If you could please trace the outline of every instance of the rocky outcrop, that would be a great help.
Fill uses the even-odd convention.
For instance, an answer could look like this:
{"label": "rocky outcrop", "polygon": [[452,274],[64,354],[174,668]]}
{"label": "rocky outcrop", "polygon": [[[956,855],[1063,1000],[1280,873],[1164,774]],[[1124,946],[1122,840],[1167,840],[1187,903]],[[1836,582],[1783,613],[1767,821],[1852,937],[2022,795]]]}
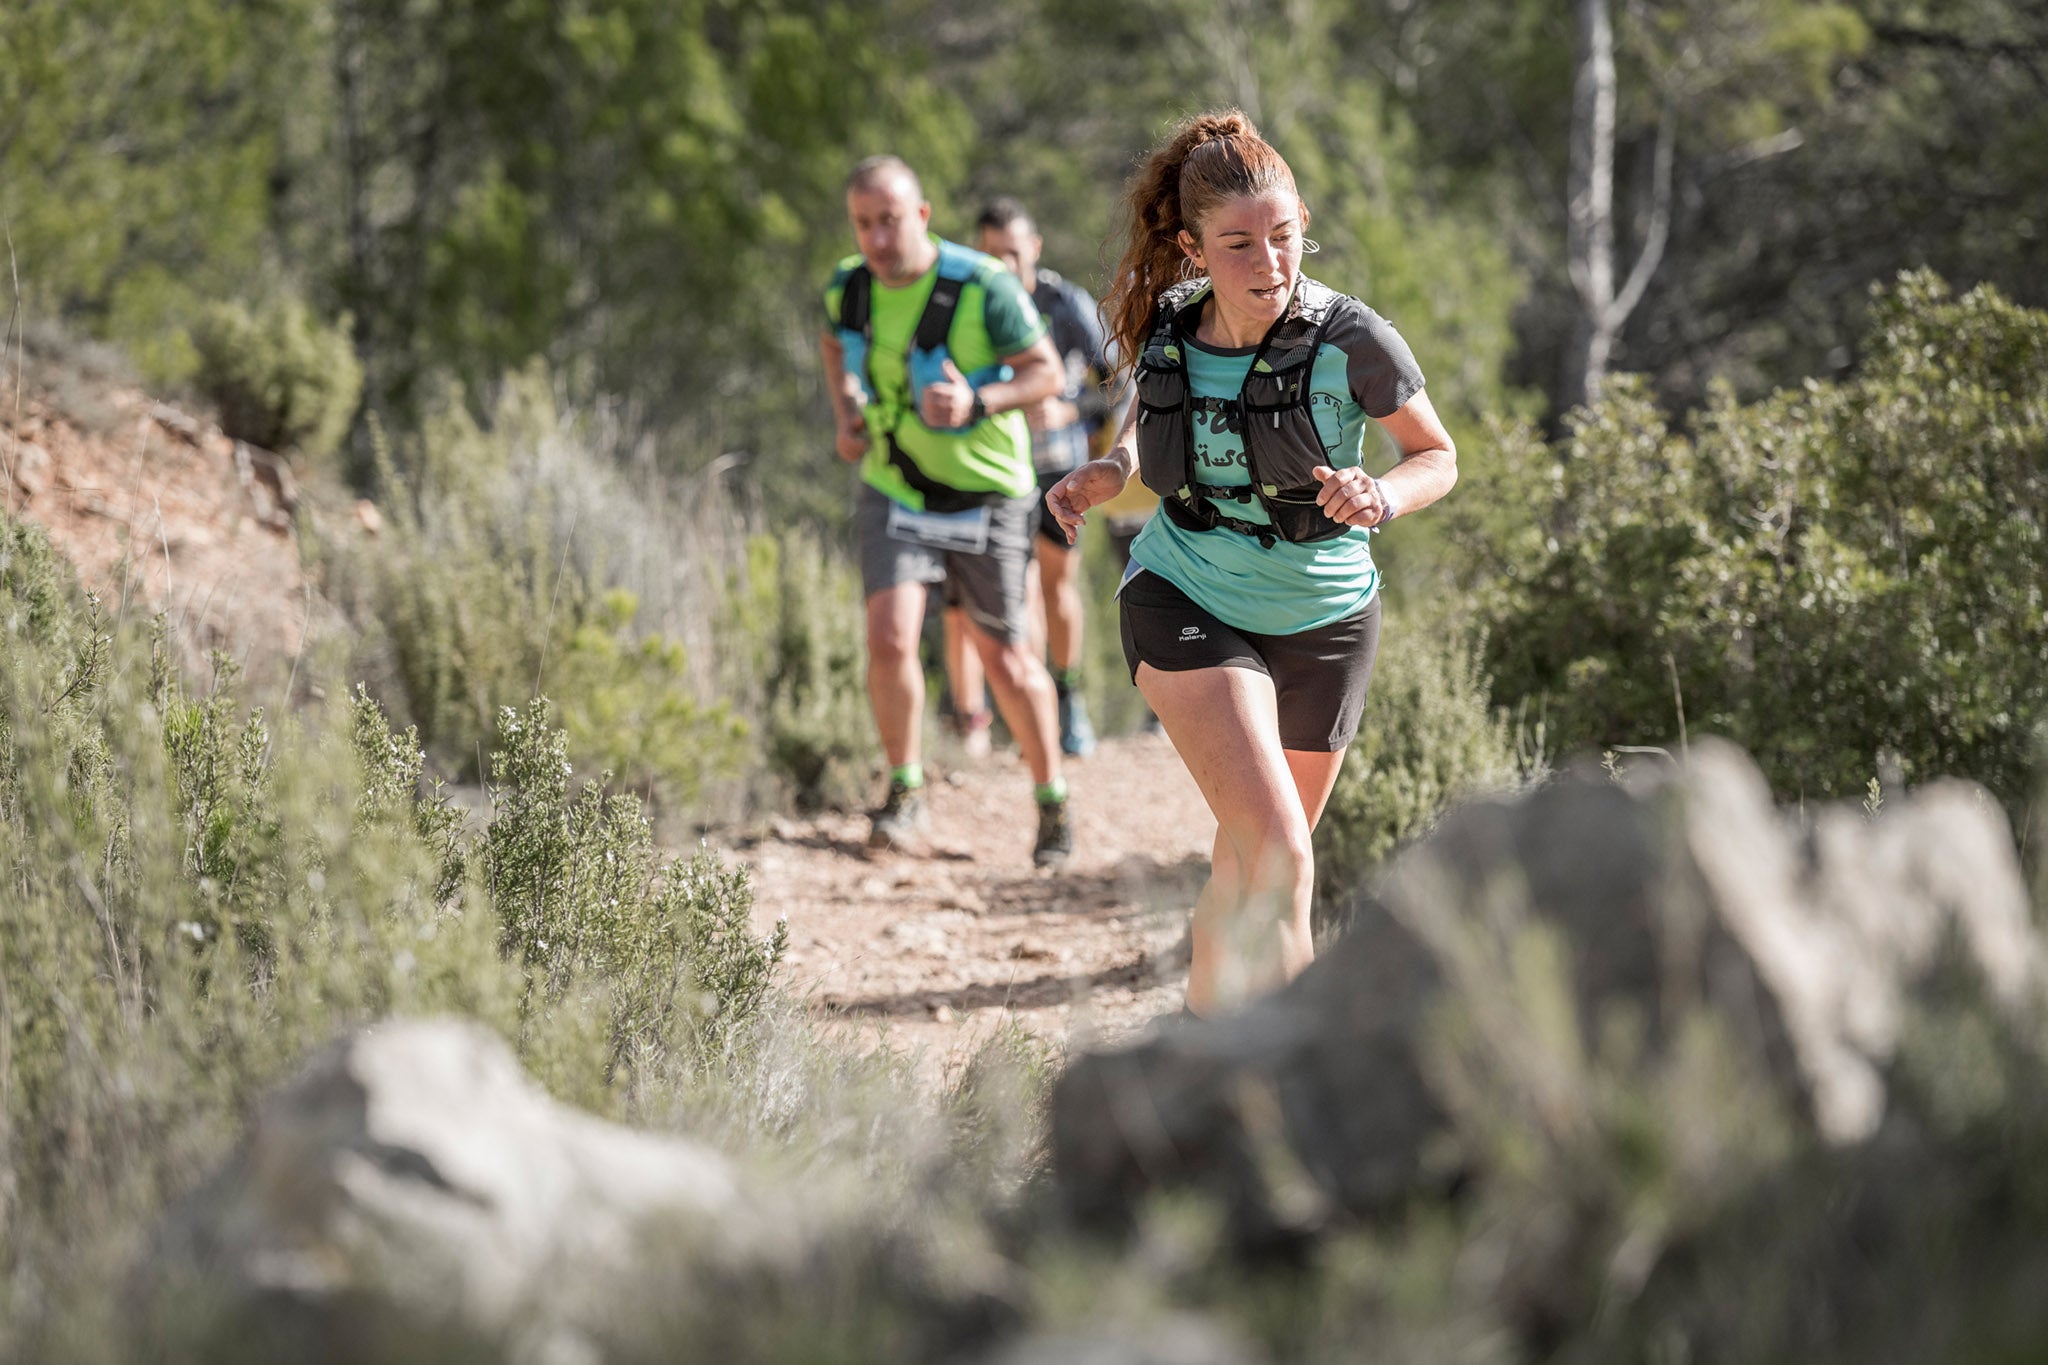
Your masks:
{"label": "rocky outcrop", "polygon": [[628,1129],[563,1106],[539,1091],[496,1035],[463,1020],[391,1020],[337,1041],[260,1104],[241,1147],[214,1177],[171,1208],[136,1273],[138,1353],[153,1359],[350,1365],[419,1360],[585,1365],[606,1361],[757,1358],[765,1344],[862,1332],[908,1358],[941,1359],[990,1340],[1017,1318],[1011,1270],[974,1224],[945,1224],[877,1202],[856,1176],[818,1173],[803,1188],[760,1182],[718,1151],[686,1139]]}
{"label": "rocky outcrop", "polygon": [[1566,1135],[1583,1123],[1593,1065],[1651,1073],[1690,1025],[1707,1018],[1750,1077],[1823,1143],[1852,1143],[1872,1133],[1885,1111],[1884,1077],[1917,990],[1939,973],[1959,974],[2010,1018],[2029,1015],[2042,999],[2043,958],[2004,815],[1977,787],[1944,781],[1895,802],[1874,819],[1856,807],[1825,808],[1804,818],[1777,809],[1757,768],[1732,746],[1706,744],[1681,769],[1623,786],[1597,773],[1563,777],[1515,799],[1479,802],[1452,812],[1429,838],[1397,859],[1377,896],[1352,906],[1349,932],[1291,986],[1232,1017],[1175,1027],[1127,1051],[1081,1058],[1063,1077],[1053,1097],[1052,1155],[1062,1205],[1082,1224],[1119,1226],[1148,1190],[1196,1186],[1222,1195],[1246,1244],[1286,1242],[1333,1216],[1368,1216],[1471,1179],[1480,1156],[1453,1116],[1477,1089],[1510,1096],[1504,1107],[1539,1135]]}
{"label": "rocky outcrop", "polygon": [[704,1241],[733,1242],[738,1229],[763,1227],[728,1160],[694,1144],[614,1126],[557,1104],[531,1085],[502,1041],[473,1023],[439,1020],[394,1022],[368,1029],[329,1047],[261,1105],[241,1150],[214,1179],[173,1211],[161,1232],[147,1278],[156,1288],[200,1281],[272,1325],[288,1318],[304,1324],[306,1350],[327,1351],[354,1338],[327,1319],[374,1303],[379,1313],[482,1342],[504,1342],[525,1359],[550,1362],[587,1359],[582,1332],[611,1308],[638,1255],[638,1240],[655,1221]]}

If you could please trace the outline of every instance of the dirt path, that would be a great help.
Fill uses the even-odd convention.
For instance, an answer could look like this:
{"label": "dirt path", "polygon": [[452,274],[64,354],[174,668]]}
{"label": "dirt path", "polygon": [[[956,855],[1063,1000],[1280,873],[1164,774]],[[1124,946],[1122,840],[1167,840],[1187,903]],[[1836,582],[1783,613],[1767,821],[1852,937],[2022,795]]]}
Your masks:
{"label": "dirt path", "polygon": [[1187,913],[1207,871],[1215,823],[1171,746],[1162,736],[1141,735],[1106,741],[1094,756],[1069,770],[1077,853],[1058,873],[1035,870],[1029,857],[1034,830],[1028,775],[1012,752],[946,771],[932,767],[930,850],[923,855],[867,853],[864,816],[774,821],[765,833],[735,843],[728,852],[754,872],[757,922],[764,928],[786,915],[791,931],[783,982],[820,1005],[850,1033],[917,1053],[920,1072],[938,1084],[950,1079],[1001,1020],[1012,1019],[1060,1048],[1115,1039],[1180,1006],[1185,969]]}

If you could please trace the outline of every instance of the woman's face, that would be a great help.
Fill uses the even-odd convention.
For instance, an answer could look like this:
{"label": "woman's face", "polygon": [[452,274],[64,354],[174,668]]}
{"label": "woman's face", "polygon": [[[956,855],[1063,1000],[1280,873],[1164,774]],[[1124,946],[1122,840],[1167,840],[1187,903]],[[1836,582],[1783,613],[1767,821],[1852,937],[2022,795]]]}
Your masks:
{"label": "woman's face", "polygon": [[1302,252],[1304,210],[1297,194],[1278,190],[1255,196],[1243,196],[1224,201],[1202,224],[1199,245],[1184,230],[1181,244],[1200,269],[1210,277],[1218,303],[1243,318],[1275,320],[1283,313],[1298,277]]}

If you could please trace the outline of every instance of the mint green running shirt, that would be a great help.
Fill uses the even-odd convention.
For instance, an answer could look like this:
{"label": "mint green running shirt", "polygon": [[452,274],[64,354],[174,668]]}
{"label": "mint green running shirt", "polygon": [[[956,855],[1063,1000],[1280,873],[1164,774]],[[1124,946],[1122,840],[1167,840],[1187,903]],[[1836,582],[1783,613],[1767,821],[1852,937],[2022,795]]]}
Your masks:
{"label": "mint green running shirt", "polygon": [[[1280,541],[1265,549],[1256,539],[1225,528],[1201,531],[1184,530],[1165,515],[1152,516],[1131,547],[1132,562],[1168,580],[1215,617],[1238,629],[1265,635],[1293,634],[1330,624],[1362,610],[1379,591],[1380,577],[1370,551],[1371,530],[1354,526],[1332,539],[1304,544]],[[1311,407],[1327,464],[1334,468],[1359,467],[1370,420],[1389,416],[1424,388],[1424,378],[1408,346],[1389,322],[1355,299],[1342,297],[1326,328],[1311,374]],[[1222,485],[1249,484],[1248,459],[1233,407],[1257,348],[1214,349],[1189,339],[1185,351],[1193,402],[1192,427],[1200,481]],[[1269,520],[1256,502],[1225,504],[1228,515],[1247,521]]]}

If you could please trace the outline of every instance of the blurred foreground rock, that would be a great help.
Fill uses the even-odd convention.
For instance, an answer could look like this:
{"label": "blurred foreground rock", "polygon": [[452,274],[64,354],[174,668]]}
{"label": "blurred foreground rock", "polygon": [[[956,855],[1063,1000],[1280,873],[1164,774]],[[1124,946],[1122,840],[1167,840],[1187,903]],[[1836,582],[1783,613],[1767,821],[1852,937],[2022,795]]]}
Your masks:
{"label": "blurred foreground rock", "polygon": [[634,1132],[560,1106],[531,1085],[503,1042],[480,1027],[454,1020],[385,1023],[343,1040],[314,1057],[297,1078],[262,1103],[242,1149],[230,1164],[172,1214],[159,1236],[152,1277],[190,1276],[245,1302],[226,1306],[288,1332],[295,1321],[325,1358],[350,1359],[362,1325],[343,1320],[368,1303],[379,1317],[488,1340],[525,1341],[530,1358],[552,1362],[582,1360],[577,1329],[610,1303],[650,1218],[680,1220],[702,1237],[726,1238],[748,1211],[736,1174],[724,1157],[686,1142]]}
{"label": "blurred foreground rock", "polygon": [[139,1276],[153,1359],[322,1362],[505,1360],[561,1365],[616,1359],[670,1359],[685,1340],[721,1359],[725,1335],[743,1339],[813,1293],[843,1293],[929,1325],[936,1341],[984,1336],[995,1320],[968,1248],[953,1244],[946,1273],[934,1276],[927,1251],[877,1213],[811,1189],[800,1207],[791,1192],[750,1190],[727,1157],[686,1140],[625,1129],[558,1104],[535,1087],[497,1036],[464,1021],[390,1021],[344,1039],[315,1056],[297,1077],[262,1103],[240,1151],[213,1179],[172,1209]]}
{"label": "blurred foreground rock", "polygon": [[[1516,799],[1479,802],[1452,812],[1429,838],[1396,859],[1378,898],[1353,905],[1347,934],[1289,988],[1231,1017],[1178,1026],[1126,1051],[1082,1058],[1062,1077],[1053,1098],[1052,1151],[1061,1204],[1082,1225],[1124,1227],[1147,1191],[1194,1186],[1223,1196],[1243,1246],[1291,1245],[1332,1217],[1384,1213],[1483,1176],[1485,1128],[1524,1132],[1534,1152],[1561,1152],[1598,1125],[1593,1110],[1615,1074],[1650,1076],[1705,1018],[1728,1049],[1759,1121],[1778,1108],[1821,1145],[1850,1143],[1873,1134],[1885,1112],[1885,1077],[1915,992],[1936,976],[1963,978],[2008,1019],[2030,1018],[2042,995],[2043,959],[2005,816],[1977,787],[1939,782],[1892,803],[1875,820],[1853,805],[1818,809],[1803,821],[1776,809],[1759,771],[1737,748],[1699,744],[1684,767],[1621,786],[1596,773],[1564,777]],[[1746,1116],[1722,1112],[1711,1123],[1740,1126]]]}

